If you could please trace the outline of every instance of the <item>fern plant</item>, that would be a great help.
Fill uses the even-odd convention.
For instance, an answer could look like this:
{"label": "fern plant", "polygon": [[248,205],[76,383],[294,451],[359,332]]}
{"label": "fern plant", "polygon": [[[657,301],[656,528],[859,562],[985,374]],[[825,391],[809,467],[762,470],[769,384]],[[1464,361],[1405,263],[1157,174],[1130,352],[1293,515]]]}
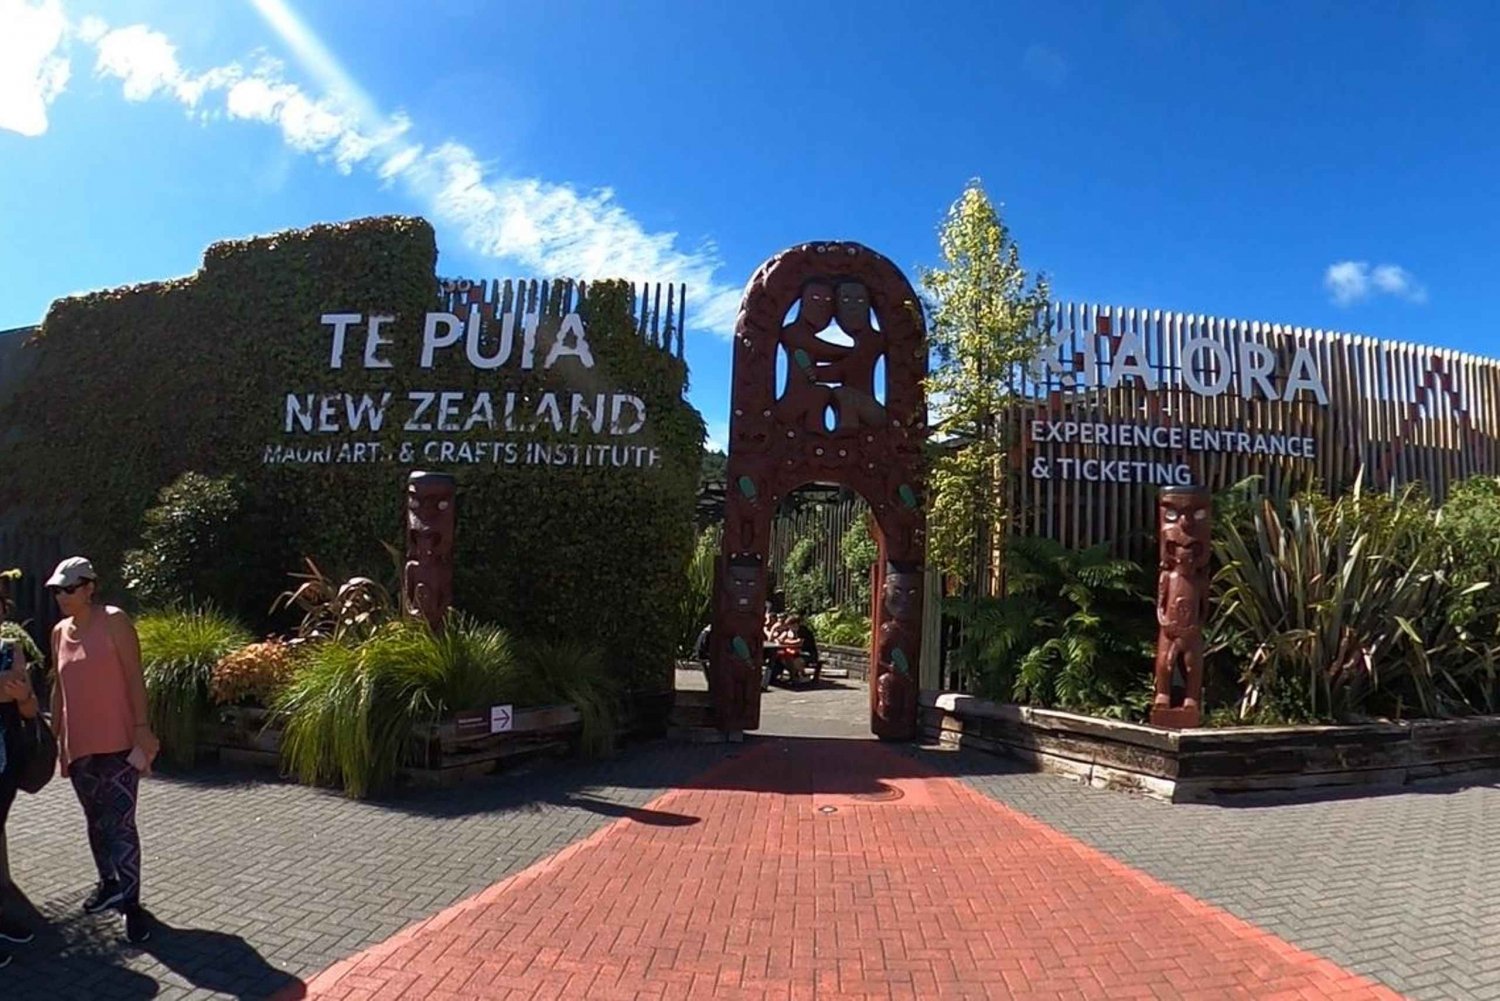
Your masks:
{"label": "fern plant", "polygon": [[1102,544],[1079,552],[1047,538],[1017,537],[1006,540],[1006,592],[1003,597],[956,600],[949,604],[962,623],[963,638],[957,653],[979,695],[1038,706],[1137,715],[1144,705],[1143,689],[1149,689],[1151,643],[1156,625],[1140,565],[1113,557]]}

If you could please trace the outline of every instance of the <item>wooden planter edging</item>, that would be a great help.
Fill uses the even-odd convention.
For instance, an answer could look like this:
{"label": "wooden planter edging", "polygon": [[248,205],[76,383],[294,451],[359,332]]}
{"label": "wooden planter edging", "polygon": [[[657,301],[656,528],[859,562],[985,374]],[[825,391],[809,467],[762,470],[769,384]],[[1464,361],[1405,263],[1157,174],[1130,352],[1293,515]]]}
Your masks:
{"label": "wooden planter edging", "polygon": [[401,772],[420,785],[451,785],[472,776],[490,774],[506,760],[569,751],[582,727],[582,716],[573,704],[515,710],[510,730],[493,734],[488,731],[488,711],[458,714],[454,719],[418,728],[413,740],[413,762],[426,762],[424,766],[410,765]]}
{"label": "wooden planter edging", "polygon": [[[403,768],[401,773],[420,785],[449,785],[468,777],[493,772],[503,760],[570,750],[583,724],[578,708],[570,704],[515,710],[510,731],[490,734],[487,711],[461,714],[437,724],[417,727],[413,734],[412,760],[425,763]],[[200,752],[215,753],[223,763],[280,766],[281,728],[266,726],[270,713],[262,708],[227,706],[213,709],[214,721],[201,728]]]}
{"label": "wooden planter edging", "polygon": [[1096,787],[1137,792],[1170,802],[1209,802],[1237,793],[1347,786],[1387,787],[1462,774],[1478,779],[1500,775],[1500,716],[1338,726],[1203,728],[1177,731],[1056,711],[1000,704],[957,693],[922,692],[921,724],[924,735],[945,745],[969,747],[1005,754],[1040,771],[1064,775]]}

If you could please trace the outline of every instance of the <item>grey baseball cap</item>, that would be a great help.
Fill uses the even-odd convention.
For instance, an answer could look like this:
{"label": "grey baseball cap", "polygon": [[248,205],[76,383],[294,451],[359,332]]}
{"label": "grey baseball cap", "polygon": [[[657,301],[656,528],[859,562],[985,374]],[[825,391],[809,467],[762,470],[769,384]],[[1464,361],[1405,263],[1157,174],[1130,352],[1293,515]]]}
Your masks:
{"label": "grey baseball cap", "polygon": [[90,561],[82,557],[71,557],[60,562],[44,586],[48,588],[57,587],[73,587],[83,582],[97,580],[97,575]]}

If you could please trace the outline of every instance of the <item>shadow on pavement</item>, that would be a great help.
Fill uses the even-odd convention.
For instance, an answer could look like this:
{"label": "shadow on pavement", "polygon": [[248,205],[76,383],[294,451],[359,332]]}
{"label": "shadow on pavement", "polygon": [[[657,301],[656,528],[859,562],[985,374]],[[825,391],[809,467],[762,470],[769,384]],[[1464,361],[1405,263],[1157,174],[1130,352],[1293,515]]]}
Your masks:
{"label": "shadow on pavement", "polygon": [[[267,963],[260,953],[237,935],[201,929],[176,928],[154,920],[151,940],[137,947],[125,942],[122,921],[115,912],[86,916],[80,913],[49,915],[37,907],[19,887],[11,886],[3,896],[6,915],[31,927],[37,936],[32,943],[11,947],[15,962],[0,975],[0,996],[10,1001],[79,997],[121,999],[125,1001],[158,997],[164,985],[151,974],[119,964],[138,952],[154,958],[161,967],[192,987],[240,999],[261,999],[303,983],[295,977]],[[86,993],[59,994],[55,976],[57,964],[67,964],[70,982],[86,984]],[[49,905],[48,910],[61,913],[63,905]]]}

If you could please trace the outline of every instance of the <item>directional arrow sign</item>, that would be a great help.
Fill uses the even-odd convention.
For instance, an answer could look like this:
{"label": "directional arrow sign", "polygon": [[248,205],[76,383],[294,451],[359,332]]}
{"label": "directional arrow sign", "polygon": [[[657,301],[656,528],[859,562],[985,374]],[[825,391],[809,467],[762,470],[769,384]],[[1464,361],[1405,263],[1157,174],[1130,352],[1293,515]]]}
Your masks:
{"label": "directional arrow sign", "polygon": [[492,706],[490,713],[490,733],[509,732],[512,727],[513,717],[511,704],[501,706]]}

